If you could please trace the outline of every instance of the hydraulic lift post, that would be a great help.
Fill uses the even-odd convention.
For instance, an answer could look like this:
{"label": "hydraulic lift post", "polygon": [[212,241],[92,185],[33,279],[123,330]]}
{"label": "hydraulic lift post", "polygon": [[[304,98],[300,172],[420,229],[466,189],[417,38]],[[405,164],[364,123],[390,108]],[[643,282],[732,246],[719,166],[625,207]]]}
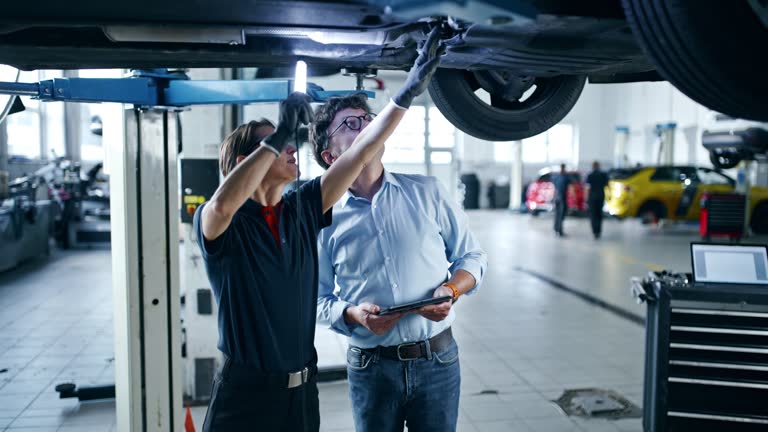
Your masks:
{"label": "hydraulic lift post", "polygon": [[752,178],[756,168],[757,161],[753,160],[743,160],[740,167],[738,169],[736,191],[744,194],[745,198],[744,225],[744,232],[750,235],[755,235],[748,229],[750,226],[751,211]]}
{"label": "hydraulic lift post", "polygon": [[[177,133],[178,115],[182,108],[194,105],[263,103],[283,100],[292,92],[293,80],[191,81],[184,73],[164,70],[134,71],[132,77],[115,79],[59,78],[33,83],[0,82],[0,94],[31,96],[43,101],[82,102],[91,103],[108,102],[134,105],[124,111],[121,150],[110,152],[112,174],[110,180],[115,347],[115,390],[118,431],[168,432],[182,429],[182,399],[178,221],[179,217],[177,164],[181,138]],[[306,93],[315,101],[323,101],[332,96],[348,94],[353,91],[327,91],[310,83]],[[75,389],[67,385],[62,397],[75,395]],[[374,97],[373,92],[367,91],[369,97]]]}

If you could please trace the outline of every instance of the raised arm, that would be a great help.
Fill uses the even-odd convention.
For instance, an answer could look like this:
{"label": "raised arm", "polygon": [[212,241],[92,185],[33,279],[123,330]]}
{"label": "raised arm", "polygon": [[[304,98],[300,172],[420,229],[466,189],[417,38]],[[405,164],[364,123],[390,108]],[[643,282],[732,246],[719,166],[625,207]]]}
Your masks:
{"label": "raised arm", "polygon": [[373,121],[364,129],[360,132],[350,148],[343,153],[327,170],[323,175],[321,179],[323,206],[325,212],[336,203],[369,163],[384,146],[386,141],[395,129],[411,104],[414,98],[425,91],[433,74],[436,70],[445,49],[439,38],[439,26],[432,30],[422,48],[420,53],[411,69],[404,85]]}
{"label": "raised arm", "polygon": [[288,144],[297,127],[300,123],[307,124],[312,120],[312,111],[309,104],[310,98],[302,93],[294,93],[281,103],[278,125],[274,133],[265,138],[259,147],[249,155],[245,156],[237,155],[243,158],[227,176],[202,211],[202,228],[205,239],[210,241],[217,238],[226,231],[235,213],[254,192],[261,183],[269,168]]}

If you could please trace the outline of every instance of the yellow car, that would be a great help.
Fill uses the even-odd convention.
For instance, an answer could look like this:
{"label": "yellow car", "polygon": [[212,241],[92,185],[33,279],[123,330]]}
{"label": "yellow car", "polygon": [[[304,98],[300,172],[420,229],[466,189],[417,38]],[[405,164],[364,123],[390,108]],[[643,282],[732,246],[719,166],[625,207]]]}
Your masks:
{"label": "yellow car", "polygon": [[[699,220],[701,195],[706,192],[730,192],[734,190],[735,180],[713,169],[690,166],[650,166],[641,168],[618,169],[611,172],[611,179],[606,189],[606,198],[604,210],[608,213],[619,218],[640,217],[647,222],[655,222],[661,219],[693,221]],[[751,192],[750,215],[751,227],[754,233],[768,233],[768,187],[752,187]]]}

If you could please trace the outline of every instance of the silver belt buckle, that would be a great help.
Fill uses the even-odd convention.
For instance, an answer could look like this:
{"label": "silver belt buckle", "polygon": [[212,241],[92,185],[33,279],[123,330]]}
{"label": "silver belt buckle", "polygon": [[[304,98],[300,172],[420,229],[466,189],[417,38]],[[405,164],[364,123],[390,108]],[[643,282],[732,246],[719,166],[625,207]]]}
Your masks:
{"label": "silver belt buckle", "polygon": [[402,357],[401,351],[401,347],[402,348],[419,345],[418,344],[421,342],[412,342],[408,343],[404,343],[397,346],[397,356],[400,361],[406,361],[418,359],[419,357],[410,358],[406,358]]}
{"label": "silver belt buckle", "polygon": [[306,367],[300,371],[294,372],[288,374],[288,383],[287,388],[293,388],[298,387],[307,382],[309,369]]}

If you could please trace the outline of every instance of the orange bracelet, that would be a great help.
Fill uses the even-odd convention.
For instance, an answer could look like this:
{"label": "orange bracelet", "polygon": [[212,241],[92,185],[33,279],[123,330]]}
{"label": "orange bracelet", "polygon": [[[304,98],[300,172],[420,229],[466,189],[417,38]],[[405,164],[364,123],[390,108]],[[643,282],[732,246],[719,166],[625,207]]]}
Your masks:
{"label": "orange bracelet", "polygon": [[453,294],[453,301],[457,300],[460,294],[460,293],[456,285],[450,282],[446,282],[441,285],[448,287],[452,290]]}

